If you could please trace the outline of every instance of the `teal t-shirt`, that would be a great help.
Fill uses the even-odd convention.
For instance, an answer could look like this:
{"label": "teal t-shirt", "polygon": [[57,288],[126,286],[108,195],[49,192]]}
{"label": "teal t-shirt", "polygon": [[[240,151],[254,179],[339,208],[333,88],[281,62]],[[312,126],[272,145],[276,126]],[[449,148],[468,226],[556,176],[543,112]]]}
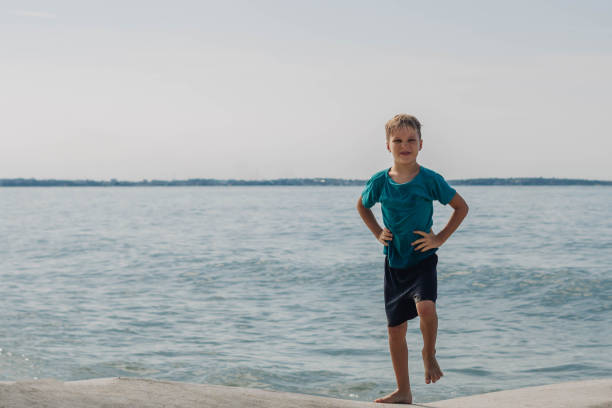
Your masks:
{"label": "teal t-shirt", "polygon": [[420,171],[412,180],[406,183],[396,183],[388,174],[390,168],[380,171],[373,175],[367,183],[362,193],[362,203],[364,207],[370,208],[380,201],[384,225],[394,236],[388,246],[384,246],[383,253],[387,255],[390,267],[403,268],[414,265],[436,252],[437,248],[423,252],[415,250],[411,243],[423,236],[413,233],[416,230],[429,232],[433,224],[433,199],[445,205],[451,201],[456,192],[445,180],[441,175],[420,165]]}

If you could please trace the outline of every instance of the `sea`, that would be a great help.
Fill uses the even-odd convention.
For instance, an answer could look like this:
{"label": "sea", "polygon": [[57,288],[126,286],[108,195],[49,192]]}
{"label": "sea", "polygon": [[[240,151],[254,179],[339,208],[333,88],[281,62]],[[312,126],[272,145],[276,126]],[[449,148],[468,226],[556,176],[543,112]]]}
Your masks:
{"label": "sea", "polygon": [[[0,381],[51,378],[67,381],[109,377],[129,377],[256,388],[370,401],[397,388],[389,353],[383,294],[384,258],[381,247],[355,211],[362,187],[227,186],[223,187],[50,187],[0,188]],[[455,186],[470,206],[470,213],[452,237],[439,249],[437,307],[439,319],[437,357],[445,376],[435,384],[425,384],[420,351],[423,345],[417,318],[408,322],[409,371],[415,402],[427,402],[494,391],[562,382],[612,377],[612,186]],[[435,203],[434,232],[446,226],[452,208]],[[378,204],[373,213],[381,220]]]}

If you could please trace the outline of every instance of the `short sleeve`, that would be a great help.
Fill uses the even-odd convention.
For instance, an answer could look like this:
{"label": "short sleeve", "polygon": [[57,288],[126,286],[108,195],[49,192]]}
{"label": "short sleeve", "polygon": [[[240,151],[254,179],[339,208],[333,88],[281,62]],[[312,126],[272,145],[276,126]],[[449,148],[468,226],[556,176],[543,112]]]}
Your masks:
{"label": "short sleeve", "polygon": [[452,199],[456,193],[456,190],[452,188],[440,174],[434,173],[432,189],[432,194],[434,199],[437,200],[444,205],[448,204]]}
{"label": "short sleeve", "polygon": [[381,189],[380,176],[379,178],[377,174],[372,177],[367,183],[363,190],[361,195],[362,199],[362,203],[365,208],[371,208],[379,201]]}

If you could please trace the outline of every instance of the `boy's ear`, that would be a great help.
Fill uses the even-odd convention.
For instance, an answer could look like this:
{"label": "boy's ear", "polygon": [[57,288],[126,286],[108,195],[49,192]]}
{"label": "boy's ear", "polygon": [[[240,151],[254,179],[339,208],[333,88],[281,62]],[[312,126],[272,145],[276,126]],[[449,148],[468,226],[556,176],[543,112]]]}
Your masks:
{"label": "boy's ear", "polygon": [[422,139],[419,138],[419,150],[423,149],[422,148],[422,143],[423,143]]}

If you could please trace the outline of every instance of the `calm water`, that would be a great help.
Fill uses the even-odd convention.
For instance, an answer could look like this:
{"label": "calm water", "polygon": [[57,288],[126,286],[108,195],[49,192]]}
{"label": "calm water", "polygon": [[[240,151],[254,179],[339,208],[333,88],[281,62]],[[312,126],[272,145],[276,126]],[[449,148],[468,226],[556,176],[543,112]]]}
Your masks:
{"label": "calm water", "polygon": [[[389,354],[383,298],[383,260],[380,244],[372,237],[355,210],[359,187],[236,187],[133,188],[0,188],[0,380],[53,377],[64,380],[124,376],[262,388],[369,401],[396,388]],[[423,402],[517,387],[612,376],[612,187],[458,187],[472,210],[462,226],[439,252],[439,361],[446,375],[436,385],[424,385],[420,350],[422,343],[417,320],[409,323],[408,341],[414,400]],[[450,208],[437,205],[434,231],[441,230],[450,214]]]}

